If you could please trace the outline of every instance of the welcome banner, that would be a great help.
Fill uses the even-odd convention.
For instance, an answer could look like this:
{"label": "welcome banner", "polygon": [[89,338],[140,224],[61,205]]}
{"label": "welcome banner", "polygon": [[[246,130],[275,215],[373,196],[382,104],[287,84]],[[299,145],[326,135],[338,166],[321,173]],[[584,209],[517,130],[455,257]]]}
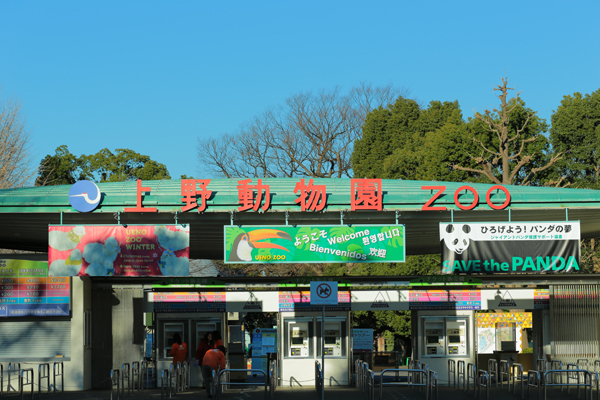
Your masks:
{"label": "welcome banner", "polygon": [[189,225],[138,225],[134,226],[110,225],[84,226],[80,225],[58,225],[49,227],[49,276],[150,276],[154,275],[175,276],[189,276]]}
{"label": "welcome banner", "polygon": [[226,263],[351,263],[405,262],[405,234],[404,225],[333,225],[311,226],[287,226],[261,226],[224,226],[225,241],[224,258]]}
{"label": "welcome banner", "polygon": [[563,221],[559,222],[526,222],[486,223],[440,223],[439,229],[442,252],[442,274],[462,273],[541,273],[574,272],[580,270],[580,225],[578,221]]}

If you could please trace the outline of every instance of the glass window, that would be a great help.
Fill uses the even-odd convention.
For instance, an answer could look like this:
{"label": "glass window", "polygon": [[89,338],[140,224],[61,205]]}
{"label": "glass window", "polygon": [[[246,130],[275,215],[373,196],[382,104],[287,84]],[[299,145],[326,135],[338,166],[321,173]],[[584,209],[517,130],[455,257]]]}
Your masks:
{"label": "glass window", "polygon": [[184,323],[164,323],[163,328],[163,338],[162,342],[163,344],[163,348],[161,353],[165,359],[166,358],[170,357],[170,352],[171,348],[174,343],[173,336],[177,332],[185,343],[186,338],[184,332]]}
{"label": "glass window", "polygon": [[421,352],[423,356],[464,356],[468,355],[468,317],[422,317],[423,335],[423,348]]}

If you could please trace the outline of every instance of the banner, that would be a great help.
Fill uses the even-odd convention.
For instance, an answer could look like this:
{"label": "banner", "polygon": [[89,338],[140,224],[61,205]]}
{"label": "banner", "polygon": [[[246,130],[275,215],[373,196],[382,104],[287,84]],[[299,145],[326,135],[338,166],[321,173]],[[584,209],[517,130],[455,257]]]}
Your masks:
{"label": "banner", "polygon": [[155,313],[191,312],[226,312],[226,292],[154,292],[152,298]]}
{"label": "banner", "polygon": [[[311,304],[311,291],[279,291],[279,312],[320,311],[322,310],[322,306],[314,305]],[[337,294],[338,300],[337,305],[325,306],[326,311],[351,311],[351,302],[350,291],[338,291]]]}
{"label": "banner", "polygon": [[311,226],[286,226],[273,227],[257,226],[224,226],[225,243],[224,256],[225,263],[349,263],[405,262],[405,244],[404,225],[333,225]]}
{"label": "banner", "polygon": [[68,316],[70,300],[70,278],[66,277],[52,278],[48,276],[48,262],[21,260],[0,260],[0,317],[45,316]]}
{"label": "banner", "polygon": [[189,225],[135,225],[116,225],[78,226],[57,225],[49,227],[49,276],[150,276],[154,275],[175,276],[189,276]]}
{"label": "banner", "polygon": [[578,221],[565,221],[561,222],[526,222],[488,223],[440,223],[440,238],[442,250],[442,274],[465,273],[540,273],[571,272],[580,270],[580,225]]}

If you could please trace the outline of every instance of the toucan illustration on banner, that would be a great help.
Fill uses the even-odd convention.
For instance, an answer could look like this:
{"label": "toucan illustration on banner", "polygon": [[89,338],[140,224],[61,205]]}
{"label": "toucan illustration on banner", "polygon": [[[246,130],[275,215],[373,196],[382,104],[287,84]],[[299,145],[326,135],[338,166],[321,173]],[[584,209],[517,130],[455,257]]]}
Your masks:
{"label": "toucan illustration on banner", "polygon": [[289,250],[282,246],[267,242],[258,242],[259,240],[268,239],[281,239],[292,240],[289,234],[280,230],[272,229],[260,229],[241,233],[235,238],[233,243],[228,261],[244,261],[248,262],[252,261],[252,257],[251,253],[254,248],[274,248],[289,251]]}

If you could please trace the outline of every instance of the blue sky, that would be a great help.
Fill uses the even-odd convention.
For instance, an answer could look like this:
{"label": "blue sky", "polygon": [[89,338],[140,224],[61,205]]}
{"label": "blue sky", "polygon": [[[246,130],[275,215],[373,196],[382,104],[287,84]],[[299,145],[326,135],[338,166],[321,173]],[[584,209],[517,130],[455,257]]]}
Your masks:
{"label": "blue sky", "polygon": [[391,84],[408,89],[412,97],[425,104],[433,100],[459,101],[465,118],[498,104],[492,89],[505,75],[530,107],[548,121],[564,95],[576,92],[590,93],[600,88],[600,1],[571,2],[557,1],[450,2],[412,1],[211,1],[4,1],[0,2],[0,85],[3,96],[13,95],[20,98],[31,134],[36,163],[64,143],[75,155],[95,153],[101,149],[129,148],[166,165],[174,179],[184,174],[200,177],[196,139],[234,131],[245,121],[298,92],[333,88],[336,84],[348,89],[364,81],[377,85]]}

